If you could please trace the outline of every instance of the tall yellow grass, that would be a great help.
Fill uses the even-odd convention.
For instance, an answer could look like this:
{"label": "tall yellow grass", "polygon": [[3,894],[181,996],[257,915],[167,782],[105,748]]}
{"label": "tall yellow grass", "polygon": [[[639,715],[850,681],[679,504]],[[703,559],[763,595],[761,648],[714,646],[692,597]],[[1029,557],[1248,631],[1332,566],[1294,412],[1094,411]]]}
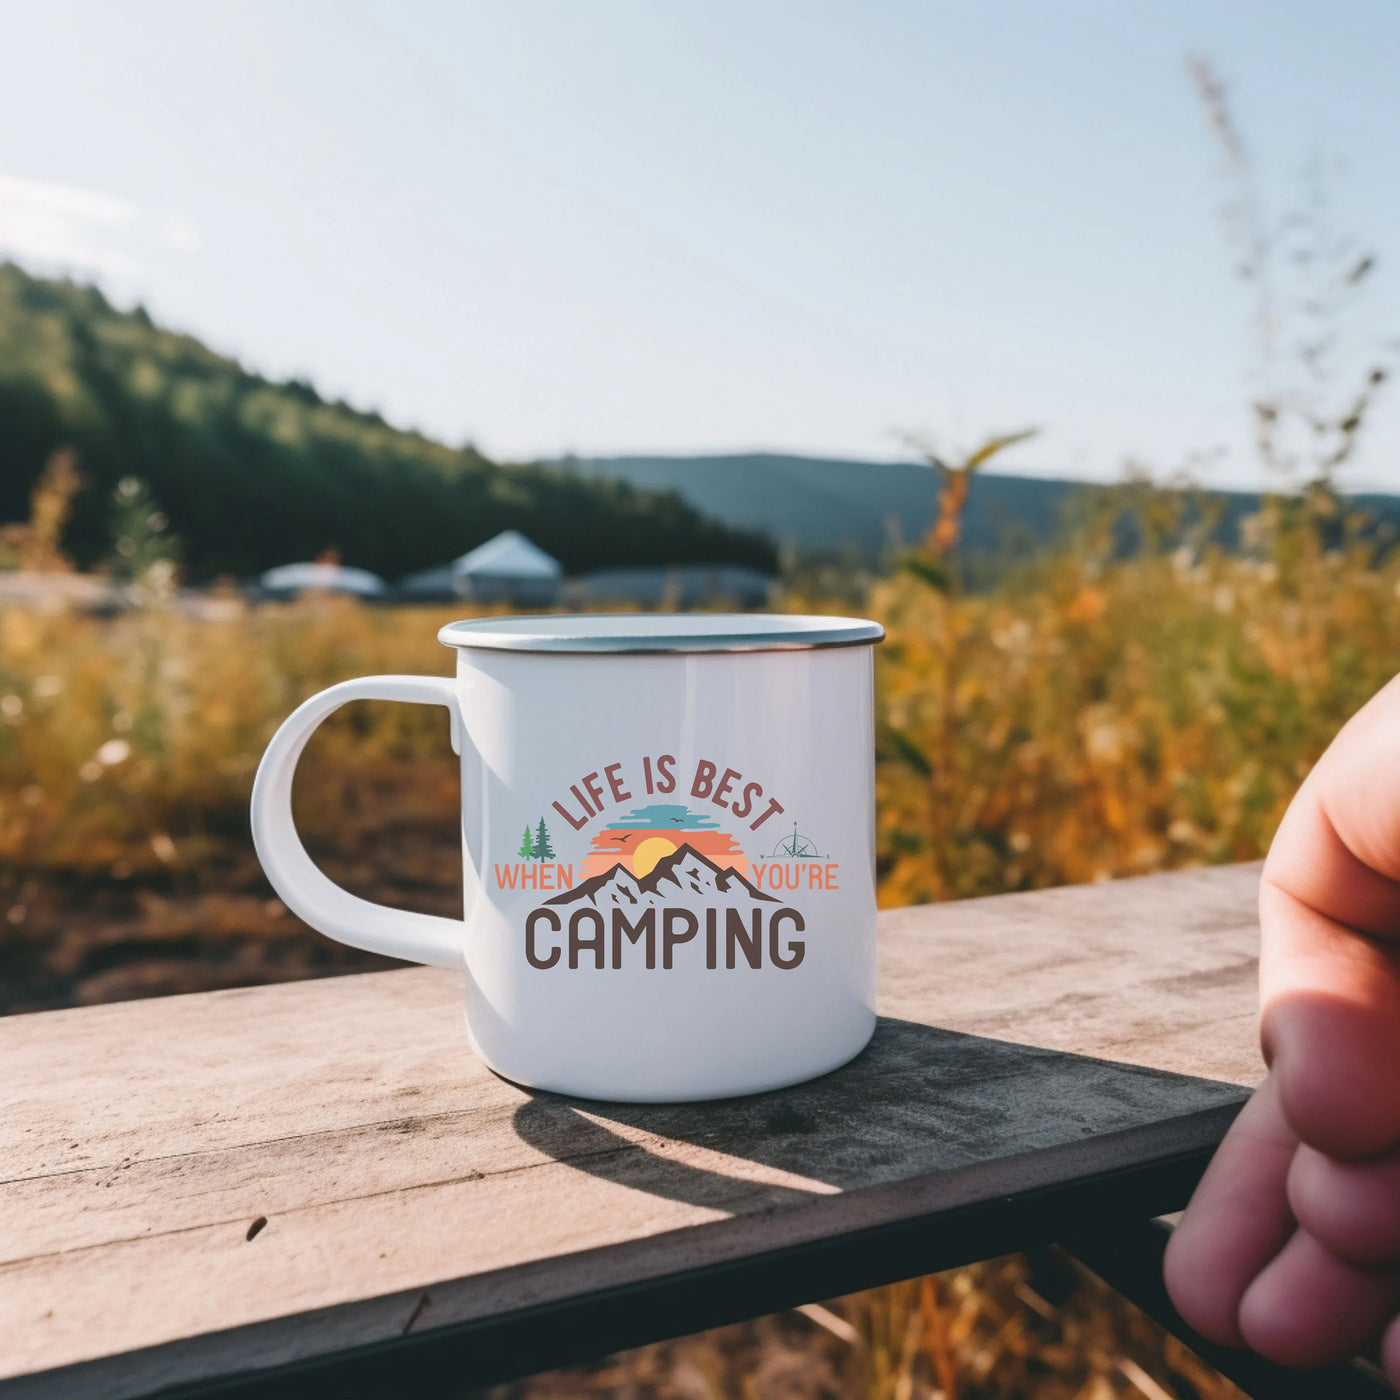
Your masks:
{"label": "tall yellow grass", "polygon": [[[111,620],[11,608],[0,614],[0,863],[37,870],[94,869],[117,863],[199,859],[212,840],[242,839],[244,814],[259,753],[282,717],[304,697],[339,678],[382,671],[450,672],[450,657],[434,642],[436,628],[451,615],[427,610],[377,611],[330,599],[250,611],[229,599],[209,619],[155,606]],[[432,753],[445,739],[414,707],[384,705],[328,725],[319,750],[352,769],[387,753]]]}
{"label": "tall yellow grass", "polygon": [[[882,903],[893,905],[1076,882],[1260,855],[1296,785],[1342,721],[1388,678],[1400,657],[1400,564],[1374,564],[1362,543],[1328,551],[1314,542],[1262,559],[1186,549],[1114,561],[1107,538],[1090,534],[987,594],[959,597],[908,571],[872,586],[865,608],[889,629],[878,655],[878,844]],[[308,693],[347,676],[383,671],[450,672],[451,657],[433,638],[453,609],[378,610],[326,599],[249,611],[230,600],[216,621],[155,606],[110,621],[12,608],[0,614],[0,864],[37,873],[199,858],[212,841],[242,840],[250,782],[263,746],[278,722]],[[345,712],[317,741],[317,752],[345,772],[390,758],[446,756],[442,717],[408,706],[372,705]],[[826,611],[822,598],[792,595],[787,606]]]}
{"label": "tall yellow grass", "polygon": [[1393,562],[1377,568],[1363,543],[1327,550],[1309,532],[1260,558],[1187,548],[1114,562],[1107,543],[1059,554],[990,596],[960,598],[933,591],[912,575],[882,584],[871,595],[871,609],[890,629],[880,669],[881,744],[879,830],[882,901],[898,904],[1101,879],[1181,866],[1252,858],[1264,852],[1291,794],[1342,722],[1393,674],[1400,659],[1400,569]]}

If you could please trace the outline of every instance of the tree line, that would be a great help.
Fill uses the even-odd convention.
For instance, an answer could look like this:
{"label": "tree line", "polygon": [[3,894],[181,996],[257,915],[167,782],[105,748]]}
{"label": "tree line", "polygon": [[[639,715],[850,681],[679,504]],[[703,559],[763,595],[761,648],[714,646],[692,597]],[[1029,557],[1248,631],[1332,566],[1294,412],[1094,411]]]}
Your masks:
{"label": "tree line", "polygon": [[142,309],[119,311],[95,287],[31,276],[13,263],[0,263],[0,522],[24,518],[33,484],[54,452],[72,451],[82,478],[65,534],[64,550],[84,567],[110,553],[112,495],[124,478],[140,479],[168,518],[191,578],[246,574],[334,550],[345,561],[391,578],[449,560],[509,527],[521,530],[573,572],[621,565],[738,564],[772,570],[777,558],[768,537],[712,522],[673,492],[641,490],[620,482],[587,481],[543,466],[497,464],[469,446],[457,448],[390,425],[380,415],[323,399],[306,381],[270,382],[188,336],[160,326]]}

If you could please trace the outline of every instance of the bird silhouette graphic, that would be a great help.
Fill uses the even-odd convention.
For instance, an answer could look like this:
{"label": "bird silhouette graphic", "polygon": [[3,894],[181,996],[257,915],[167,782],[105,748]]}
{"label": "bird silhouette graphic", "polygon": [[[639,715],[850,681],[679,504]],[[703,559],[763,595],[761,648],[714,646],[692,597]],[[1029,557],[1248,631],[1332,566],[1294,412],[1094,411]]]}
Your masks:
{"label": "bird silhouette graphic", "polygon": [[625,835],[611,839],[616,843],[620,845],[625,843],[631,840],[634,833],[629,832]]}

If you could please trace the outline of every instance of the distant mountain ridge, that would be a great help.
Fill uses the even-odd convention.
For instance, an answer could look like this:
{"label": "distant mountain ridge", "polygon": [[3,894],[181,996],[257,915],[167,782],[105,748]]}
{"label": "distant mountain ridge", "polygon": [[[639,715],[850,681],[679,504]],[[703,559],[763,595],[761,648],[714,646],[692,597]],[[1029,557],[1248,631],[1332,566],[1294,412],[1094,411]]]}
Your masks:
{"label": "distant mountain ridge", "polygon": [[[939,478],[928,466],[911,462],[865,462],[770,453],[703,456],[568,457],[550,464],[584,479],[626,482],[641,489],[671,489],[696,508],[731,526],[763,530],[782,546],[801,555],[854,553],[869,561],[894,546],[914,544],[926,533],[934,517]],[[965,518],[964,547],[973,551],[998,548],[1008,528],[1025,532],[1038,543],[1053,537],[1066,503],[1077,488],[1075,483],[989,474],[975,477]]]}
{"label": "distant mountain ridge", "polygon": [[[867,563],[876,562],[894,546],[911,546],[923,537],[933,521],[939,482],[933,469],[916,462],[869,462],[769,453],[681,456],[565,457],[551,464],[584,479],[626,482],[638,488],[673,490],[698,510],[735,528],[761,530],[797,556],[854,556]],[[1090,499],[1112,488],[1055,478],[1034,478],[987,472],[974,475],[963,523],[961,548],[966,555],[994,555],[1047,545],[1062,530],[1065,517],[1076,499]],[[1233,544],[1241,520],[1259,507],[1259,493],[1229,490],[1210,493],[1224,504],[1220,538]],[[1349,499],[1385,520],[1400,522],[1400,497],[1367,492]]]}
{"label": "distant mountain ridge", "polygon": [[752,902],[777,902],[773,896],[763,893],[731,867],[720,867],[684,843],[673,854],[663,857],[644,877],[637,877],[620,862],[608,871],[582,882],[573,889],[555,896],[544,903],[558,905],[584,901],[596,907],[648,908],[689,901],[694,897],[732,900],[737,896]]}

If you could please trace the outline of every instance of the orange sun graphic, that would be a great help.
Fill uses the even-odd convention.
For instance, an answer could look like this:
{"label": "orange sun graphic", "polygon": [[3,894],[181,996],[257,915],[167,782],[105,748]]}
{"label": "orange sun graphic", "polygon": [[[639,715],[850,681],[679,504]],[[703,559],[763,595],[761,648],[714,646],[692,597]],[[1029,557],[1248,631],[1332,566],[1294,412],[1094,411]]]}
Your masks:
{"label": "orange sun graphic", "polygon": [[654,836],[643,839],[632,856],[631,865],[633,873],[640,877],[649,873],[661,859],[674,853],[678,848],[676,844],[665,837]]}
{"label": "orange sun graphic", "polygon": [[615,823],[596,832],[580,870],[580,879],[604,873],[619,863],[639,878],[649,874],[659,862],[686,844],[721,867],[728,866],[747,878],[750,866],[732,835],[707,814],[694,812],[681,804],[655,804],[635,810]]}

